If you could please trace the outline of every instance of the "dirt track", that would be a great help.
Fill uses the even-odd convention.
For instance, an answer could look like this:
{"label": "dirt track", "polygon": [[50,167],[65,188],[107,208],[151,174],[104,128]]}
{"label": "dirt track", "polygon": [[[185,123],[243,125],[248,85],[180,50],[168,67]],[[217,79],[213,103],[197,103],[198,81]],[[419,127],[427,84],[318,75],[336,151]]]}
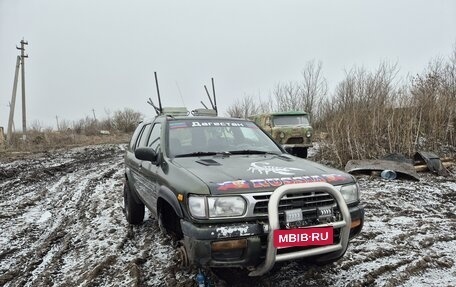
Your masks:
{"label": "dirt track", "polygon": [[[183,271],[177,267],[173,243],[159,232],[156,222],[147,215],[145,223],[134,227],[127,224],[122,211],[123,149],[121,145],[103,145],[30,155],[15,160],[1,159],[0,168],[0,286],[194,286],[195,270]],[[310,266],[298,261],[279,264],[267,275],[260,278],[249,278],[240,273],[206,271],[216,286],[431,286],[456,286],[456,182],[454,177],[449,179],[423,174],[421,182],[401,181],[385,181],[380,179],[364,177],[359,179],[366,211],[366,222],[362,234],[353,241],[344,258],[337,263],[327,266]]]}

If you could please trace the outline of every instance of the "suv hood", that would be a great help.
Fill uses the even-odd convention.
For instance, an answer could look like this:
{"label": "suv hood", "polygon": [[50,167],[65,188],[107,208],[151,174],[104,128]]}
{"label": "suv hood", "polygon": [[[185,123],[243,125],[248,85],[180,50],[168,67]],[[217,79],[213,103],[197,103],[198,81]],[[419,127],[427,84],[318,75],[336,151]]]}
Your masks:
{"label": "suv hood", "polygon": [[287,184],[313,182],[327,182],[336,185],[354,182],[353,177],[347,173],[334,169],[306,160],[289,156],[261,155],[231,155],[226,157],[218,156],[214,156],[183,158],[176,158],[172,160],[172,163],[184,168],[207,184],[210,189],[212,194],[219,194],[247,192],[259,192],[272,191],[282,185]]}

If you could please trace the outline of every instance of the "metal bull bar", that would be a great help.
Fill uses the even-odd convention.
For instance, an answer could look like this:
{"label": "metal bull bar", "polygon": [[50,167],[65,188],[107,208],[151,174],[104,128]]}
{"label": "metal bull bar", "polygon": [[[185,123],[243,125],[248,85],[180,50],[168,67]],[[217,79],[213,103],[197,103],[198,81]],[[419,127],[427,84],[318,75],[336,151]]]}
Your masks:
{"label": "metal bull bar", "polygon": [[[272,268],[276,261],[283,261],[312,256],[340,251],[341,255],[345,251],[348,245],[351,217],[347,206],[343,197],[340,192],[335,189],[333,185],[327,183],[320,182],[316,183],[306,183],[286,185],[277,188],[272,194],[269,200],[268,209],[269,231],[265,261],[259,265],[256,269],[250,272],[248,276],[260,276],[266,273]],[[321,191],[326,192],[334,197],[339,207],[343,219],[340,221],[312,226],[313,227],[326,227],[341,228],[340,233],[340,242],[336,244],[282,254],[277,254],[277,249],[274,245],[274,230],[280,229],[279,220],[279,214],[278,209],[279,203],[283,196],[287,194],[301,193],[304,191]]]}

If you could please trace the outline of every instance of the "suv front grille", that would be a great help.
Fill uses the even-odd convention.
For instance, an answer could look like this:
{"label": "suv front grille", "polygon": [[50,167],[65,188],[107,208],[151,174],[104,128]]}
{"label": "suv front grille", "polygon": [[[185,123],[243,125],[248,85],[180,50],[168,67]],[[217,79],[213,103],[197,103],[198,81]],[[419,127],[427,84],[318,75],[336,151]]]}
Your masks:
{"label": "suv front grille", "polygon": [[291,137],[293,138],[289,138],[286,143],[287,144],[302,144],[304,141],[302,137]]}
{"label": "suv front grille", "polygon": [[[300,193],[292,194],[285,195],[282,199],[279,204],[279,214],[283,214],[284,210],[288,210],[292,209],[301,208],[304,210],[309,209],[315,209],[318,207],[336,205],[336,203],[332,196],[325,192],[308,192],[304,193]],[[253,197],[256,201],[253,212],[254,215],[268,215],[268,206],[270,195],[254,195]]]}

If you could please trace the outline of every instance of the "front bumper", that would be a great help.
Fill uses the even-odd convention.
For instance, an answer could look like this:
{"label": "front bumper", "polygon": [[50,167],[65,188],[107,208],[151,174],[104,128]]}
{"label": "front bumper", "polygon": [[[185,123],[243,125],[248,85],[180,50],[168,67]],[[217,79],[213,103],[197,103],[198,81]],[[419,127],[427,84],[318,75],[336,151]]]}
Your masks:
{"label": "front bumper", "polygon": [[[268,220],[262,221],[225,224],[217,224],[197,225],[183,219],[181,223],[184,236],[184,243],[191,263],[198,266],[221,267],[241,267],[253,270],[265,260],[267,251],[269,228],[269,224]],[[349,222],[349,238],[353,238],[359,234],[364,224],[364,207],[361,205],[347,207],[351,218],[351,225]],[[330,256],[337,257],[341,255],[333,252]],[[341,253],[345,252],[346,247]]]}

